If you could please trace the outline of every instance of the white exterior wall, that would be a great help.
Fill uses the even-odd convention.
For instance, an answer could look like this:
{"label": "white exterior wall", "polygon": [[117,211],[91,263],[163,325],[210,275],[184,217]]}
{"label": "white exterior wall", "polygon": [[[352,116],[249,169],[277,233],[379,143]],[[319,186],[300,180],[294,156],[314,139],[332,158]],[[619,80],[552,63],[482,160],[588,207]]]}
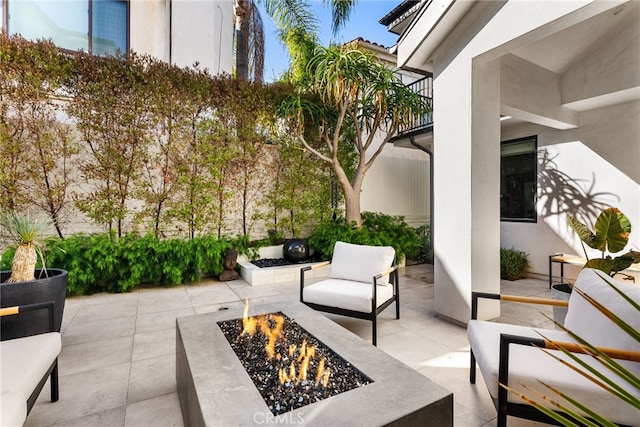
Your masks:
{"label": "white exterior wall", "polygon": [[[548,275],[548,255],[559,252],[584,256],[580,241],[567,224],[567,211],[591,227],[603,207],[618,207],[630,220],[633,228],[630,237],[630,248],[640,249],[640,126],[640,101],[634,101],[582,113],[580,117],[581,127],[564,131],[531,124],[504,129],[502,133],[502,141],[537,134],[539,159],[538,168],[539,181],[537,210],[538,222],[529,224],[502,222],[501,227],[501,246],[514,247],[529,253],[532,274]],[[543,185],[548,176],[565,180],[565,186],[551,190]],[[566,268],[565,277],[575,278],[579,269]],[[589,256],[601,256],[597,251],[589,249]],[[544,154],[548,159],[547,163],[541,160]],[[554,274],[558,274],[559,268],[555,267]]]}
{"label": "white exterior wall", "polygon": [[[517,248],[536,254],[535,268],[543,268],[542,257],[567,248],[551,243],[563,237],[551,238],[556,232],[545,220],[536,224],[499,224],[499,174],[500,166],[499,141],[507,138],[500,134],[501,97],[509,99],[509,93],[500,94],[506,85],[501,80],[501,57],[616,6],[622,2],[595,2],[585,1],[547,2],[533,6],[528,2],[510,1],[503,4],[498,2],[476,2],[464,18],[430,50],[421,50],[420,37],[435,37],[438,33],[427,30],[433,22],[446,23],[424,16],[408,34],[404,34],[398,49],[399,64],[434,70],[434,213],[435,299],[436,309],[441,315],[465,323],[470,317],[470,300],[472,291],[500,292],[499,247],[512,241]],[[638,155],[637,116],[620,106],[620,110],[577,114],[564,109],[556,103],[548,124],[561,124],[567,128],[581,126],[574,133],[544,128],[551,137],[539,135],[539,144],[564,152],[561,157],[568,161],[563,170],[582,178],[591,176],[584,163],[587,156],[600,165],[588,167],[607,171],[607,178],[597,174],[598,187],[624,198],[622,209],[634,223],[640,224],[638,213]],[[627,172],[614,172],[617,167],[603,166],[607,162],[579,146],[598,147],[602,151],[611,141],[611,152],[599,154],[633,159],[618,161]],[[531,105],[521,98],[513,110],[519,112],[532,108],[531,119],[535,121],[548,114],[534,103],[545,100],[538,97]],[[480,307],[480,318],[495,317],[498,313],[496,307]],[[614,147],[611,134],[597,124],[606,125],[608,129],[628,141]],[[547,74],[544,85],[536,85],[534,79],[528,82],[534,89],[543,90],[555,79]],[[588,79],[578,76],[580,83],[589,87],[597,85],[599,80]],[[625,126],[616,133],[613,122],[625,116]],[[445,10],[452,2],[441,0],[430,5]],[[589,77],[607,66],[606,61],[588,72]],[[599,72],[598,79],[606,79],[610,74]],[[559,81],[558,85],[568,88],[567,82]],[[636,133],[628,133],[635,122]],[[563,220],[551,217],[550,222]],[[520,136],[529,134],[521,129]],[[577,169],[571,172],[570,164]]]}
{"label": "white exterior wall", "polygon": [[146,53],[181,67],[189,67],[198,62],[200,69],[208,69],[213,76],[222,73],[232,74],[232,69],[234,20],[233,15],[233,2],[229,0],[131,0],[130,41],[131,49],[139,53]]}
{"label": "white exterior wall", "polygon": [[389,143],[367,173],[364,180],[361,196],[361,211],[380,212],[390,215],[404,216],[407,223],[414,227],[420,226],[429,223],[429,162],[428,155],[421,151],[412,149],[395,147]]}

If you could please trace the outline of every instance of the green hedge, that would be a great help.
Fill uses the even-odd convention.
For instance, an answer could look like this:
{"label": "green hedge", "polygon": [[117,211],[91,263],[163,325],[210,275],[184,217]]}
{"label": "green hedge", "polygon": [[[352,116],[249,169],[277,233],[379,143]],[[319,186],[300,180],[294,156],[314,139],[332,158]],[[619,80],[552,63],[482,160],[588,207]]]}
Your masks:
{"label": "green hedge", "polygon": [[420,241],[415,229],[406,224],[403,216],[393,216],[369,212],[362,212],[362,226],[360,230],[351,224],[347,224],[343,218],[324,222],[314,229],[308,238],[311,249],[323,259],[331,259],[335,242],[340,241],[357,244],[380,246],[393,246],[396,252],[397,262],[401,262],[405,257],[415,260],[419,253]]}
{"label": "green hedge", "polygon": [[[142,285],[163,286],[173,286],[188,282],[195,282],[205,277],[219,274],[223,271],[224,251],[236,241],[219,240],[212,236],[199,237],[191,240],[175,239],[167,239],[161,240],[152,235],[139,236],[132,233],[117,239],[113,234],[78,234],[65,239],[51,239],[47,241],[44,251],[47,266],[68,270],[68,295],[80,295],[106,291],[111,292],[125,292]],[[9,248],[2,257],[2,269],[10,269],[15,248]],[[246,253],[245,239],[238,239],[240,253]]]}

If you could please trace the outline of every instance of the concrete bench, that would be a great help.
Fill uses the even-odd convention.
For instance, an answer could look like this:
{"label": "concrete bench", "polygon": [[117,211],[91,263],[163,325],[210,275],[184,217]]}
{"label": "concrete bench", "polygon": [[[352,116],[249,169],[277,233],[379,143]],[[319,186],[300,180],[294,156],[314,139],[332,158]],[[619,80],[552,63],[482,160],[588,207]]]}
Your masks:
{"label": "concrete bench", "polygon": [[[0,341],[0,405],[2,409],[0,417],[0,425],[4,427],[22,426],[48,378],[51,377],[51,401],[56,402],[59,396],[57,359],[61,349],[61,335],[57,331],[25,337]],[[13,307],[1,308],[0,317],[11,315],[18,315],[22,312],[44,309],[49,309],[50,329],[53,329],[53,313],[54,301],[45,303],[31,304]]]}
{"label": "concrete bench", "polygon": [[[505,427],[508,415],[554,424],[546,415],[524,402],[511,391],[507,391],[501,384],[526,395],[533,394],[528,388],[540,391],[566,404],[561,398],[541,385],[540,381],[554,387],[619,425],[637,425],[639,411],[631,405],[590,381],[537,347],[553,348],[551,342],[564,342],[570,351],[636,397],[640,399],[640,392],[624,379],[595,360],[592,356],[580,353],[582,349],[571,345],[577,342],[571,335],[563,330],[553,330],[476,320],[478,297],[537,304],[545,304],[544,298],[516,297],[473,293],[472,318],[468,325],[468,336],[471,348],[470,382],[475,383],[476,360],[498,412],[497,427]],[[583,269],[576,280],[568,305],[565,327],[583,339],[606,352],[610,357],[618,359],[634,376],[640,376],[640,344],[609,319],[586,299],[584,295],[589,296],[615,314],[636,330],[640,330],[640,316],[636,308],[622,297],[607,282],[613,285],[636,303],[640,305],[640,286],[612,279],[598,270]],[[572,359],[557,350],[547,350],[574,366]],[[548,303],[567,303],[549,299]],[[555,407],[546,403],[550,409],[557,411]]]}

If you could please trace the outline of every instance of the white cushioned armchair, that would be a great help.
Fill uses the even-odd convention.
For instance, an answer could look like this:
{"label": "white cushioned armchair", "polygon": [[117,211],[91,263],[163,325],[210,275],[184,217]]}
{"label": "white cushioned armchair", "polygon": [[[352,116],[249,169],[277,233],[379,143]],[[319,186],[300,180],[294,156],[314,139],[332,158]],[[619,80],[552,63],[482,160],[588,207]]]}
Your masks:
{"label": "white cushioned armchair", "polygon": [[[548,416],[521,400],[518,396],[498,384],[503,384],[525,395],[533,395],[527,386],[560,401],[564,400],[547,389],[540,381],[550,385],[572,397],[597,413],[619,425],[640,426],[640,411],[630,404],[615,396],[544,352],[541,348],[553,348],[552,341],[568,343],[569,347],[577,342],[565,331],[538,328],[476,320],[478,299],[485,298],[507,301],[558,305],[559,301],[540,298],[517,297],[494,294],[473,293],[472,318],[467,327],[471,351],[470,382],[475,383],[476,361],[498,412],[497,427],[507,426],[507,415],[555,424]],[[598,270],[583,269],[578,276],[568,303],[568,310],[564,327],[615,359],[634,375],[640,378],[640,344],[588,301],[576,288],[597,301],[636,330],[640,330],[640,316],[638,310],[606,283],[605,279],[640,305],[640,287],[635,284],[615,280]],[[592,356],[581,353],[580,348],[571,348],[571,352],[595,367],[607,377],[640,399],[640,390],[604,366]],[[569,357],[557,350],[547,350],[569,363],[576,365]],[[544,404],[555,411],[559,410],[548,404]]]}
{"label": "white cushioned armchair", "polygon": [[[377,342],[377,315],[394,302],[396,306],[396,319],[399,319],[399,291],[398,268],[395,262],[395,250],[391,247],[357,245],[343,242],[336,242],[332,260],[302,268],[300,278],[300,301],[313,309],[336,314],[368,320],[372,320],[372,341],[375,346]],[[330,264],[330,270],[327,279],[311,284],[305,285],[305,273],[310,270],[323,267]]]}

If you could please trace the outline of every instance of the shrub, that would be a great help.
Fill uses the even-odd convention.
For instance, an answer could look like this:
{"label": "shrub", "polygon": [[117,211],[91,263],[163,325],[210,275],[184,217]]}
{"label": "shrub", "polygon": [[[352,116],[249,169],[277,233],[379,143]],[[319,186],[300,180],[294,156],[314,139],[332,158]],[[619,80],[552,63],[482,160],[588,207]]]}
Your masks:
{"label": "shrub", "polygon": [[403,217],[386,215],[378,213],[362,212],[363,225],[360,229],[351,224],[347,224],[343,217],[336,220],[329,220],[322,223],[313,230],[308,239],[310,247],[318,257],[325,259],[331,259],[335,242],[340,241],[356,244],[379,246],[392,246],[396,252],[397,261],[401,262],[405,257],[414,258],[418,253],[420,242],[415,230],[406,224]]}
{"label": "shrub", "polygon": [[501,279],[511,280],[512,281],[525,277],[527,271],[529,267],[528,253],[512,248],[511,249],[501,248],[500,251],[500,271]]}
{"label": "shrub", "polygon": [[429,224],[426,224],[415,229],[419,239],[418,255],[415,259],[416,262],[421,263],[433,264],[433,253],[431,245],[431,237],[430,228]]}
{"label": "shrub", "polygon": [[[136,234],[129,234],[118,239],[114,233],[107,234],[78,234],[65,239],[51,239],[46,242],[45,251],[47,265],[68,270],[68,283],[67,294],[72,295],[92,294],[98,292],[125,292],[142,285],[156,285],[171,286],[199,280],[203,277],[215,275],[223,272],[224,250],[238,242],[241,247],[236,249],[241,253],[247,253],[246,243],[249,238],[240,238],[230,241],[209,236],[198,237],[190,240],[176,239],[161,240],[151,234],[140,236]],[[10,263],[15,249],[10,247],[4,254],[2,265]]]}

